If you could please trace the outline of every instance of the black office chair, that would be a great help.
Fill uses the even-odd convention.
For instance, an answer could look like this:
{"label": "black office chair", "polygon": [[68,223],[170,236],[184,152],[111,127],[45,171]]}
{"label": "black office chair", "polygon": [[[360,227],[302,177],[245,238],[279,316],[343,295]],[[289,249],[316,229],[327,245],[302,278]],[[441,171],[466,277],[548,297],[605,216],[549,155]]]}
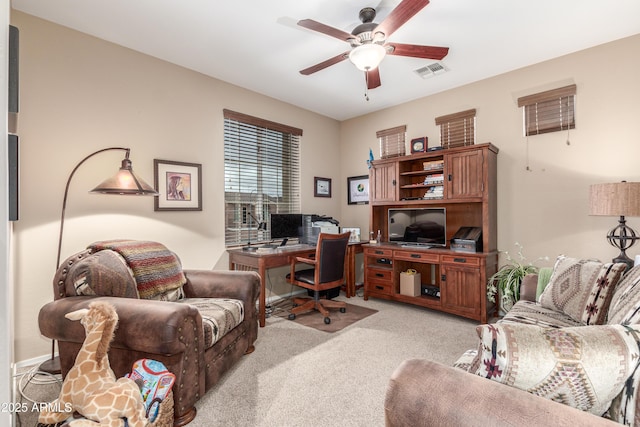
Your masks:
{"label": "black office chair", "polygon": [[[345,277],[346,255],[350,232],[340,234],[319,233],[316,249],[315,258],[291,257],[291,271],[286,277],[288,282],[307,289],[313,291],[314,298],[294,298],[294,306],[289,313],[289,319],[294,320],[297,314],[313,310],[319,311],[324,317],[325,324],[331,324],[328,308],[339,308],[343,314],[346,310],[346,303],[332,300],[325,298],[321,298],[321,293],[326,293],[330,290],[340,287],[344,283]],[[312,264],[314,268],[295,271],[296,263]]]}

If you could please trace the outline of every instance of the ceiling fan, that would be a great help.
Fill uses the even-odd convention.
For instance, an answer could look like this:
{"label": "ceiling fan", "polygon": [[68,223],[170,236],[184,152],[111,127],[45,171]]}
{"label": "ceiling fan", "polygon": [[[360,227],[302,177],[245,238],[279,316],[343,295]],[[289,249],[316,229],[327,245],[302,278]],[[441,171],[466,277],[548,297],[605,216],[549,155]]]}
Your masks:
{"label": "ceiling fan", "polygon": [[389,42],[388,38],[412,17],[429,4],[429,0],[403,0],[381,23],[375,23],[376,10],[371,7],[363,8],[358,15],[362,23],[355,27],[351,33],[326,25],[311,19],[300,20],[297,24],[305,28],[322,33],[349,43],[353,49],[347,51],[300,71],[304,75],[309,75],[349,58],[356,67],[365,73],[365,78],[367,89],[374,89],[381,85],[380,76],[378,66],[386,55],[392,55],[440,60],[447,55],[449,48]]}

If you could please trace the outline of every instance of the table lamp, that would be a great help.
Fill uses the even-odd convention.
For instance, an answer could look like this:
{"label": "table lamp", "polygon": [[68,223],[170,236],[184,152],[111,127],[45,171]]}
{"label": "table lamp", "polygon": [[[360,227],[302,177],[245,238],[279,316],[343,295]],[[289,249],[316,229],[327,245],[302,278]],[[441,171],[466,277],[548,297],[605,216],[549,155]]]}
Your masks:
{"label": "table lamp", "polygon": [[623,181],[618,183],[596,184],[590,186],[589,209],[589,215],[608,216],[619,216],[618,225],[610,230],[607,235],[608,242],[620,250],[620,254],[611,261],[626,263],[630,269],[634,262],[626,254],[626,250],[633,246],[639,238],[636,232],[626,224],[625,216],[640,216],[640,182],[629,182]]}
{"label": "table lamp", "polygon": [[[57,254],[56,265],[56,271],[60,265],[61,249],[64,226],[65,215],[68,193],[71,181],[78,168],[86,161],[94,156],[107,151],[117,150],[126,151],[125,158],[122,160],[120,170],[112,177],[107,179],[90,191],[92,193],[126,195],[141,195],[156,196],[160,194],[157,191],[134,173],[132,167],[132,163],[129,159],[130,149],[119,147],[109,147],[93,152],[80,161],[71,172],[67,180],[63,198]],[[52,348],[51,359],[44,362],[40,365],[39,370],[44,372],[53,373],[60,373],[60,368],[59,359],[55,357],[55,341],[52,341]]]}

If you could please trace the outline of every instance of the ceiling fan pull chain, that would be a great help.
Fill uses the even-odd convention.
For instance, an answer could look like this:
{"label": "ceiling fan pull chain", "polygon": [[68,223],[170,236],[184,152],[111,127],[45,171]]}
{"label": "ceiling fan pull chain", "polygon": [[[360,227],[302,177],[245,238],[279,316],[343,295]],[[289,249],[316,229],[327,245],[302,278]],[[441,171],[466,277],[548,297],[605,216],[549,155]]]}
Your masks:
{"label": "ceiling fan pull chain", "polygon": [[365,94],[364,94],[366,102],[367,101],[369,101],[368,91],[369,83],[368,73],[369,72],[365,71]]}

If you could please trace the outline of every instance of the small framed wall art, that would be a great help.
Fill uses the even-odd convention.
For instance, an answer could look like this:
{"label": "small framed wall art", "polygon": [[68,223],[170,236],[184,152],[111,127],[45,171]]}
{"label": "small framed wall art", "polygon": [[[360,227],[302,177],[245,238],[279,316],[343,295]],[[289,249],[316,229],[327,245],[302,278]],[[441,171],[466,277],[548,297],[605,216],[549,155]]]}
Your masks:
{"label": "small framed wall art", "polygon": [[154,179],[155,189],[161,194],[155,197],[154,211],[202,211],[202,187],[201,164],[191,163],[154,159]]}
{"label": "small framed wall art", "polygon": [[369,175],[362,175],[361,176],[347,177],[348,193],[347,191],[348,198],[348,204],[369,204]]}
{"label": "small framed wall art", "polygon": [[314,177],[314,197],[326,197],[331,198],[331,178]]}
{"label": "small framed wall art", "polygon": [[418,153],[425,152],[427,149],[428,142],[428,138],[426,137],[422,137],[418,138],[415,138],[411,140],[411,153]]}

